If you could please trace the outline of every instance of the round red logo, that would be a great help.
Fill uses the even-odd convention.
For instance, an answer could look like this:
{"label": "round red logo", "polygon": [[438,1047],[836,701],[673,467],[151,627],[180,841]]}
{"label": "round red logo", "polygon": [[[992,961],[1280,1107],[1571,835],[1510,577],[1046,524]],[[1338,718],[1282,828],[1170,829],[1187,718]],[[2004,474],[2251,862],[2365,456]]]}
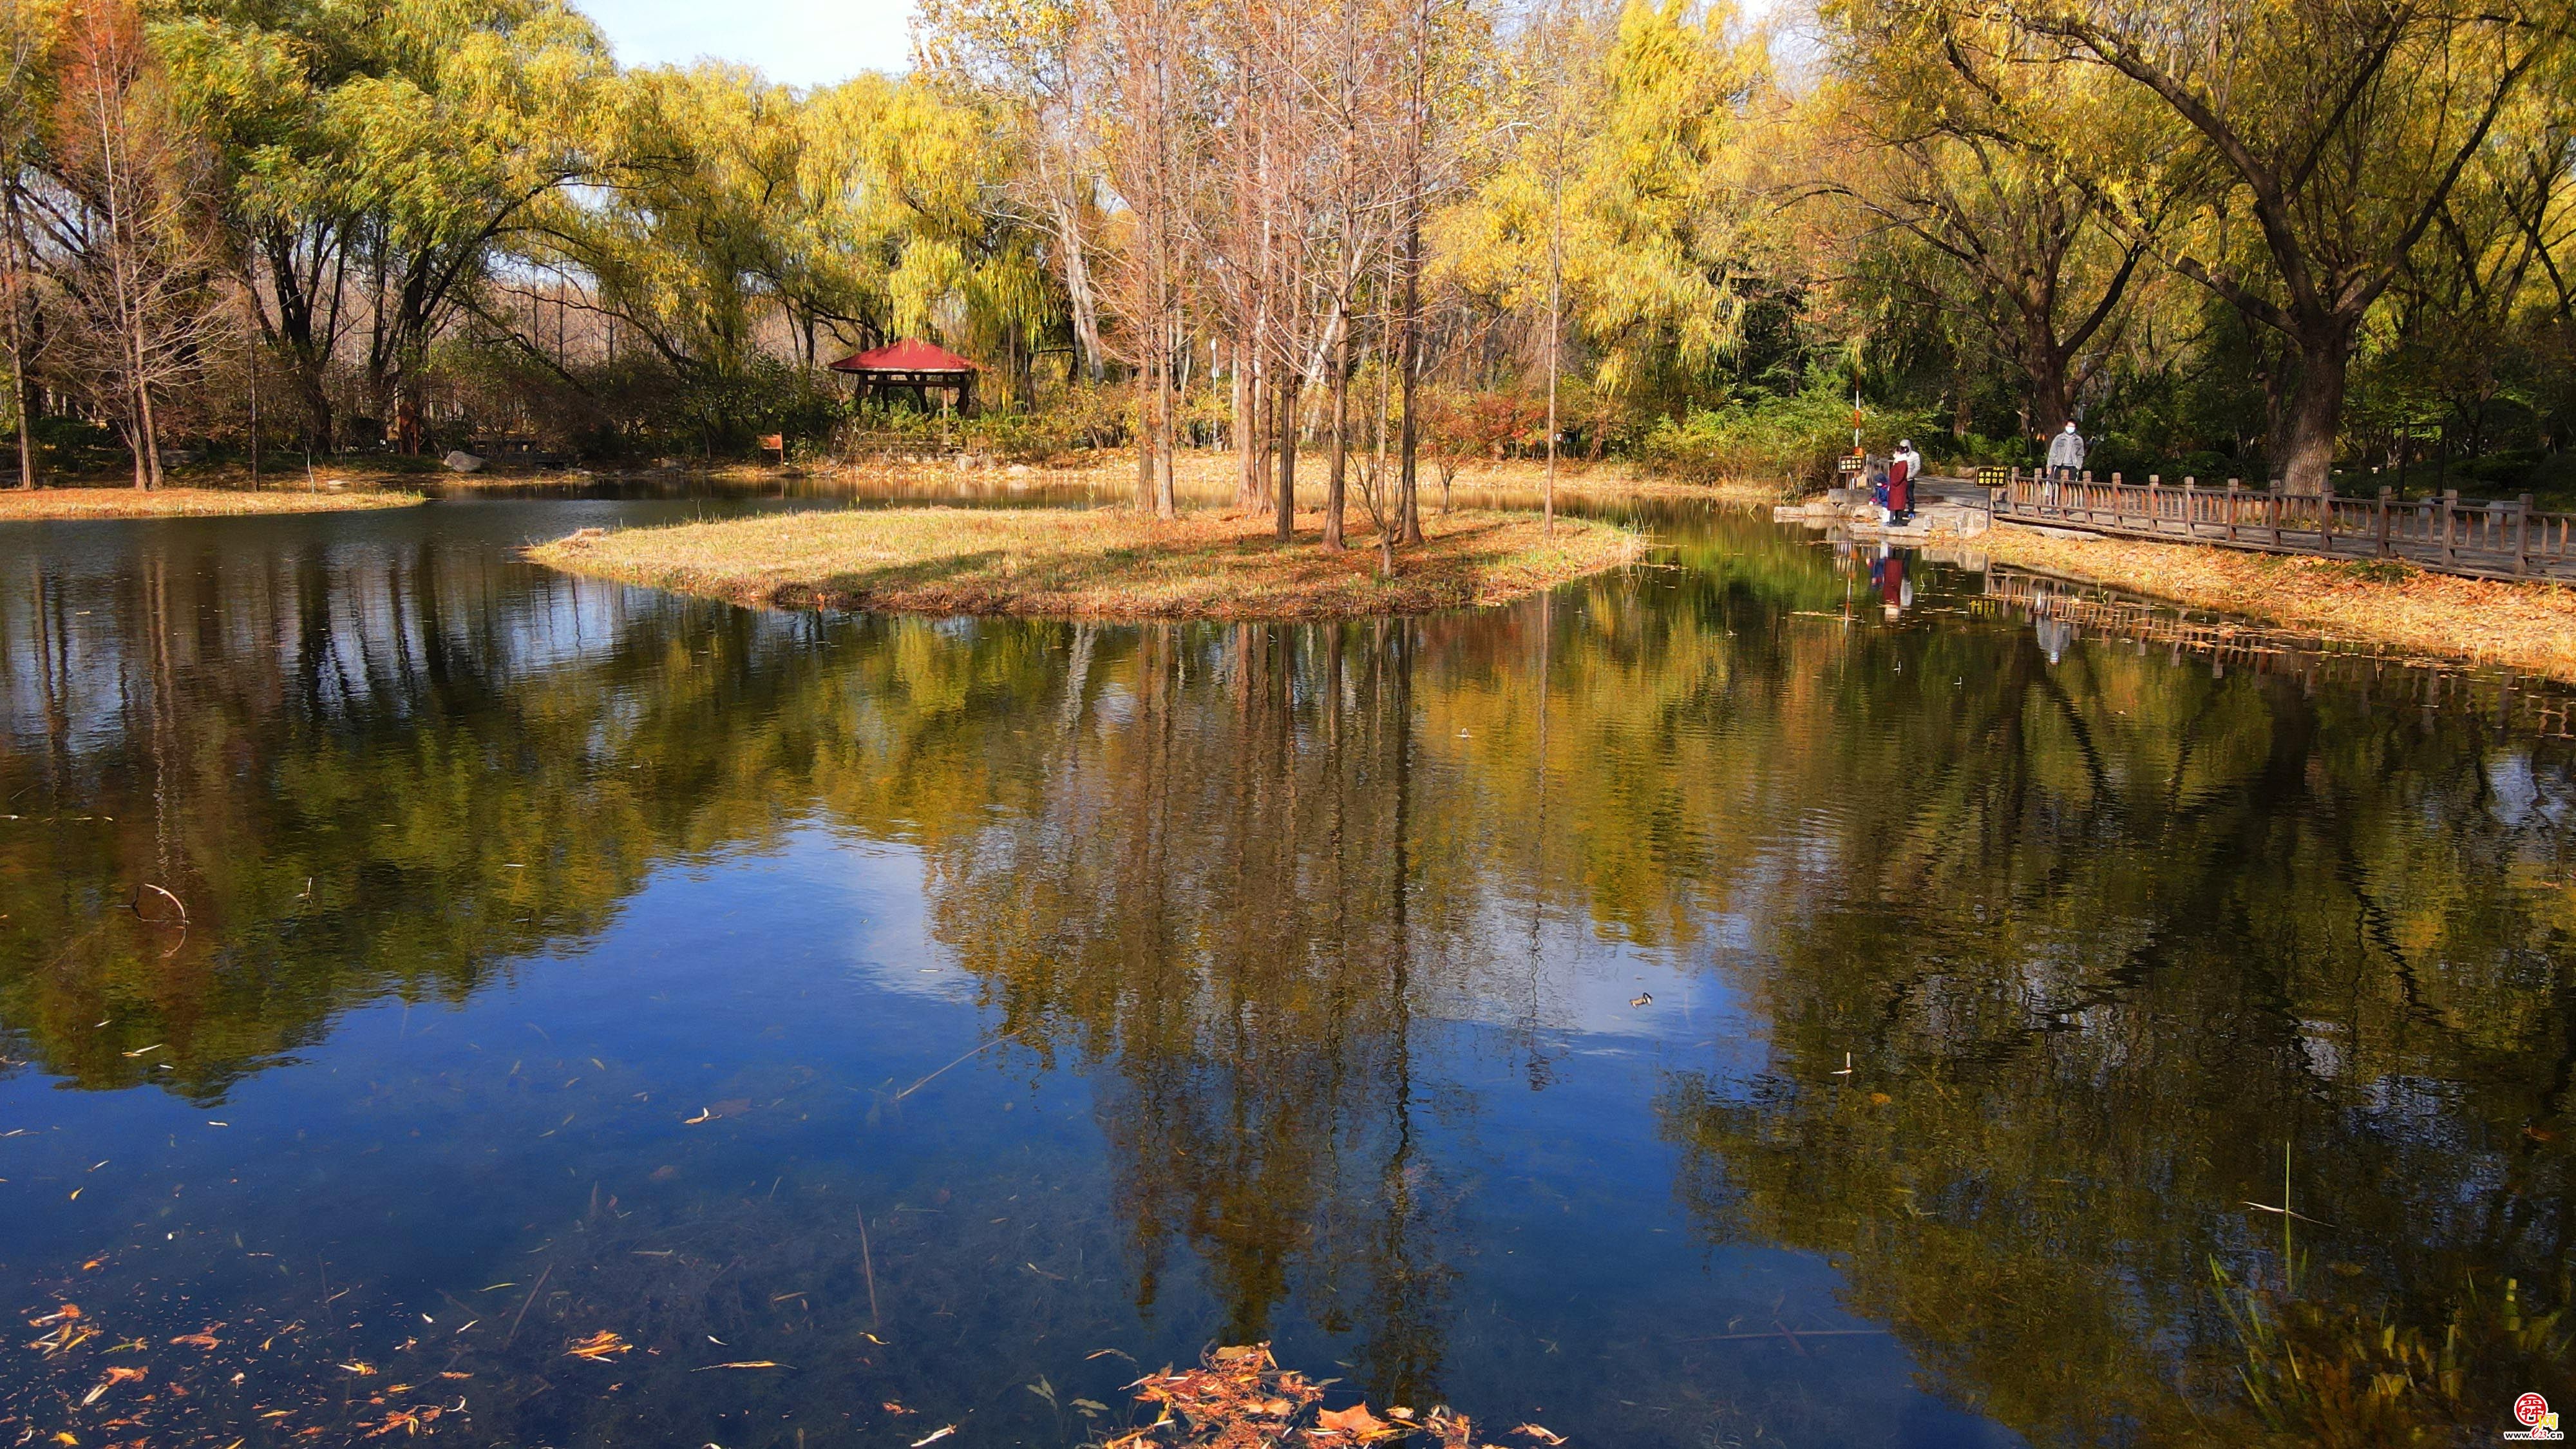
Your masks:
{"label": "round red logo", "polygon": [[2514,1417],[2525,1426],[2537,1425],[2548,1412],[2548,1404],[2545,1398],[2537,1392],[2526,1392],[2518,1397],[2513,1406]]}

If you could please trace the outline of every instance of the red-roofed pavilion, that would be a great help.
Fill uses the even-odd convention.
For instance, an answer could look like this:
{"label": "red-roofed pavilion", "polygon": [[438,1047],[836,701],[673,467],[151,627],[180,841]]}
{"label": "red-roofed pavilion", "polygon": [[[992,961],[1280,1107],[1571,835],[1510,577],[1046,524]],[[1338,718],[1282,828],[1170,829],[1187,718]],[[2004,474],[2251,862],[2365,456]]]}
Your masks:
{"label": "red-roofed pavilion", "polygon": [[876,396],[882,389],[907,388],[915,402],[927,408],[929,388],[953,389],[955,409],[962,415],[973,407],[976,364],[925,341],[908,337],[887,346],[865,351],[829,364],[832,369],[855,377],[861,397]]}

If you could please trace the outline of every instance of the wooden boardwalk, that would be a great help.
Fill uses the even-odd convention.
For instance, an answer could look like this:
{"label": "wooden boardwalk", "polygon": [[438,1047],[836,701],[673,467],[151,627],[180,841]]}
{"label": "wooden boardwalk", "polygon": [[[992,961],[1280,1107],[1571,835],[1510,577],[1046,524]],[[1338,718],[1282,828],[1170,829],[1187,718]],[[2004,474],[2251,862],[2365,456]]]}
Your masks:
{"label": "wooden boardwalk", "polygon": [[2153,476],[2144,484],[2095,480],[2090,473],[2062,480],[2016,469],[1989,490],[1993,520],[2122,536],[2355,560],[2393,560],[2440,572],[2480,578],[2576,581],[2576,514],[2535,511],[2528,494],[2511,502],[2460,500],[2455,490],[2433,499],[2399,500],[2385,488],[2375,498],[2292,494],[2277,486],[2249,489],[2232,480],[2223,486],[2203,486],[2191,478],[2172,486]]}

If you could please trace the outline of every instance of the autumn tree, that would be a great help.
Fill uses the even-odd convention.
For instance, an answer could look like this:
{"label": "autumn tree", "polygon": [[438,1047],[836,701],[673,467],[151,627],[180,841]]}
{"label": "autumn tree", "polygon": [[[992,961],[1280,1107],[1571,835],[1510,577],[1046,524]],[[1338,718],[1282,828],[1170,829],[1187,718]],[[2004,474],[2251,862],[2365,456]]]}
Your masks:
{"label": "autumn tree", "polygon": [[1107,345],[1134,369],[1139,463],[1136,505],[1168,518],[1177,512],[1173,473],[1176,367],[1185,344],[1185,280],[1182,273],[1187,211],[1199,198],[1196,38],[1199,18],[1190,0],[1105,0],[1101,8],[1102,58],[1114,80],[1099,120],[1107,176],[1124,209],[1106,277],[1118,320]]}
{"label": "autumn tree", "polygon": [[[2004,13],[2031,35],[2053,43],[2066,64],[2105,69],[2141,89],[2164,112],[2167,144],[2196,153],[2220,181],[2205,201],[2205,224],[2161,246],[2168,264],[2283,340],[2293,358],[2294,385],[2272,458],[2293,491],[2320,492],[2330,480],[2350,367],[2366,317],[2404,269],[2524,84],[2568,42],[2564,15],[2529,0],[2465,9],[2428,0],[2392,0],[2356,7],[2329,0],[2225,0],[2178,26],[2168,13],[2088,0],[2012,1]],[[2088,151],[2084,136],[2049,137],[2072,162]],[[2160,234],[2132,210],[2134,235]]]}
{"label": "autumn tree", "polygon": [[[2114,78],[2047,65],[2043,53],[2010,27],[1962,24],[1916,6],[1860,2],[1828,9],[1833,76],[1809,102],[1820,193],[1849,203],[1832,220],[1856,253],[1881,245],[1899,253],[1897,289],[1934,312],[1952,315],[1994,355],[2015,365],[2024,387],[2023,433],[2054,434],[2109,363],[2150,248],[2164,233],[2173,198],[2194,176],[2175,177],[2137,149],[2153,137]],[[1886,85],[1886,75],[1918,67],[1926,56],[1942,57],[1939,85]],[[2059,153],[2055,137],[2088,136],[2086,172],[2076,172]]]}
{"label": "autumn tree", "polygon": [[34,488],[38,475],[34,421],[34,280],[25,213],[27,190],[33,179],[41,109],[45,38],[26,0],[0,0],[0,346],[5,346],[8,364],[7,416],[14,434],[20,488]]}
{"label": "autumn tree", "polygon": [[163,477],[158,409],[165,391],[202,368],[210,351],[228,339],[227,301],[218,285],[219,261],[209,242],[207,153],[186,124],[136,9],[117,0],[93,0],[70,12],[60,40],[57,87],[46,138],[49,186],[31,199],[67,312],[66,370],[116,422],[133,454],[135,487],[154,488]]}

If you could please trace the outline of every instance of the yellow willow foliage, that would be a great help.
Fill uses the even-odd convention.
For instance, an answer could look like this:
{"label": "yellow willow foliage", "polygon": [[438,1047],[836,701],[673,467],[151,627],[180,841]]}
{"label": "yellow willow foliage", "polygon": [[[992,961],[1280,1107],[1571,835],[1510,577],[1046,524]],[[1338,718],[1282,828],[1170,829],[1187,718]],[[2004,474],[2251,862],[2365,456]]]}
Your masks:
{"label": "yellow willow foliage", "polygon": [[1744,33],[1732,6],[1632,0],[1607,32],[1574,20],[1555,24],[1515,58],[1519,140],[1471,197],[1438,220],[1438,261],[1451,282],[1499,307],[1542,319],[1546,312],[1552,238],[1561,251],[1564,304],[1570,338],[1588,342],[1600,357],[1596,380],[1606,392],[1622,392],[1656,369],[1704,370],[1732,348],[1739,332],[1743,280],[1751,273],[1764,209],[1752,194],[1752,151],[1760,131],[1752,110],[1769,92],[1769,63],[1760,37]]}
{"label": "yellow willow foliage", "polygon": [[617,183],[601,196],[567,200],[554,218],[563,258],[595,275],[615,305],[647,330],[666,353],[720,373],[743,367],[753,353],[757,320],[778,307],[796,321],[862,322],[882,333],[923,333],[969,344],[1010,324],[1041,324],[1048,305],[1033,262],[985,201],[1008,176],[1016,154],[1010,139],[978,111],[918,84],[870,74],[814,92],[769,85],[747,69],[707,65],[626,74],[602,169]]}

